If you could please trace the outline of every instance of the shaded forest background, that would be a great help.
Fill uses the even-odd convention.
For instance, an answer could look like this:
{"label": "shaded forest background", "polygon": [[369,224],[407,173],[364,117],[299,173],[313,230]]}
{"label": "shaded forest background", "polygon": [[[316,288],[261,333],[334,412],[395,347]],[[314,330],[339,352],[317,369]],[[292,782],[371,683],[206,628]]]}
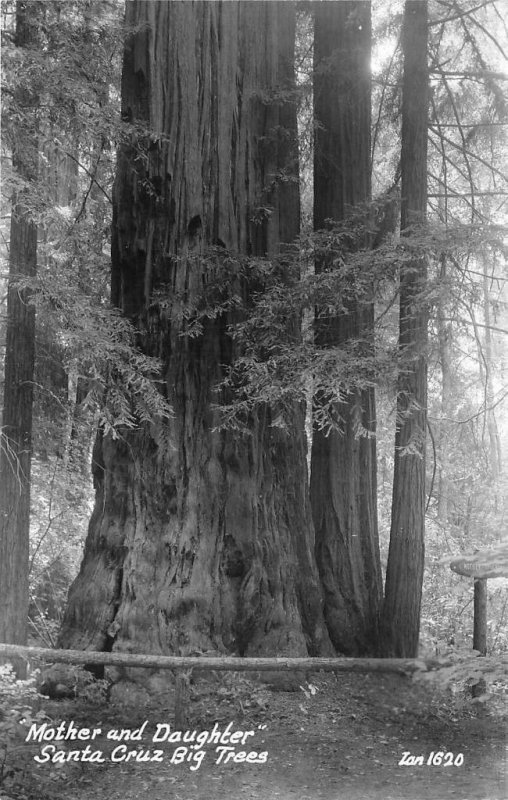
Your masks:
{"label": "shaded forest background", "polygon": [[[233,442],[258,404],[269,404],[280,449],[293,422],[295,403],[306,403],[309,468],[314,446],[334,415],[332,403],[314,403],[319,413],[311,420],[312,392],[345,397],[376,389],[376,468],[381,574],[385,579],[390,539],[397,407],[399,270],[423,255],[428,273],[414,300],[428,312],[425,492],[425,555],[420,635],[420,650],[433,655],[472,646],[472,581],[449,572],[449,559],[499,542],[505,536],[508,490],[504,454],[508,445],[506,337],[508,330],[506,283],[506,56],[508,37],[500,2],[429,2],[429,112],[427,145],[428,227],[410,232],[405,244],[400,240],[401,136],[403,69],[401,34],[404,5],[373,3],[372,97],[367,116],[370,169],[362,197],[349,198],[340,214],[324,213],[316,226],[312,184],[320,178],[314,159],[319,133],[312,112],[318,105],[311,3],[296,4],[296,83],[279,104],[294,120],[280,119],[273,124],[297,132],[301,225],[298,252],[270,258],[270,243],[264,242],[247,259],[231,253],[225,272],[218,271],[198,303],[182,304],[179,311],[187,326],[186,341],[191,349],[206,328],[236,317],[237,373],[213,377],[225,380],[221,423]],[[133,443],[139,429],[170,418],[172,411],[157,388],[162,354],[137,336],[135,298],[110,282],[113,181],[135,139],[140,146],[134,155],[148,171],[159,143],[141,107],[128,120],[121,80],[124,38],[123,4],[111,2],[2,2],[3,86],[2,354],[7,344],[7,279],[12,238],[11,213],[29,219],[36,237],[37,268],[10,283],[30,311],[35,329],[29,559],[29,629],[31,641],[55,646],[64,615],[69,587],[78,571],[94,502],[91,467],[98,429],[118,459],[122,442]],[[368,284],[375,345],[365,353],[354,334],[333,343],[335,367],[326,352],[313,349],[310,336],[315,308],[326,305],[332,318],[344,314],[344,299],[365,309]],[[496,653],[507,649],[507,584],[501,579],[489,583],[489,651]],[[258,227],[275,212],[280,215],[280,241],[285,242],[283,212],[296,185],[287,164],[278,164],[277,184],[287,193],[282,201],[257,205]],[[341,263],[333,278],[318,280],[313,265],[331,256]],[[230,288],[242,271],[258,284],[254,299]],[[209,273],[223,256],[224,242],[211,236],[206,256]],[[23,42],[15,24],[22,5],[27,13]],[[155,287],[152,307],[164,308],[164,285]],[[368,431],[355,429],[355,441],[370,442]],[[348,651],[350,644],[330,635],[336,649]],[[347,3],[349,13],[361,13],[364,3]],[[319,237],[327,218],[341,219]],[[134,86],[133,107],[142,96]]]}

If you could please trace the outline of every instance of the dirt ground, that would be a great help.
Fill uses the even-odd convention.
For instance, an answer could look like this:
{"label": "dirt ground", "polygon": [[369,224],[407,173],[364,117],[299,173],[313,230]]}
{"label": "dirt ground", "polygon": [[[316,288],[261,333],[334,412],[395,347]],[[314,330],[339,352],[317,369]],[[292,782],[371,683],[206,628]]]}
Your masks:
{"label": "dirt ground", "polygon": [[[29,776],[18,786],[6,786],[0,800],[100,800],[325,800],[447,800],[504,800],[508,795],[507,719],[468,705],[458,709],[447,695],[437,693],[404,677],[373,674],[314,675],[302,688],[288,693],[229,674],[198,682],[191,689],[187,729],[212,732],[208,743],[152,742],[159,726],[159,739],[173,729],[173,701],[135,711],[105,705],[85,708],[68,702],[48,702],[44,708],[55,725],[73,719],[74,728],[101,728],[94,741],[60,742],[49,739],[25,744]],[[48,742],[64,752],[89,745],[89,753],[99,750],[105,763],[76,762],[35,764],[34,758]],[[119,729],[138,730],[145,723],[140,740],[108,740],[107,733]],[[140,752],[156,761],[124,761],[125,752]],[[426,763],[441,751],[443,763]],[[237,731],[236,742],[227,736]],[[216,738],[225,733],[222,744]]]}

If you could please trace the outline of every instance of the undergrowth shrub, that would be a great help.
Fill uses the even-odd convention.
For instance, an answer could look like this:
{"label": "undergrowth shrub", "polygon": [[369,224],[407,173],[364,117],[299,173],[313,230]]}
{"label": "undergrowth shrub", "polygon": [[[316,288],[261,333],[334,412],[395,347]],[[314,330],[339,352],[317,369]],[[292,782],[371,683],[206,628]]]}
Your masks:
{"label": "undergrowth shrub", "polygon": [[[31,726],[35,724],[40,725],[45,722],[53,726],[56,722],[44,711],[43,704],[50,702],[38,692],[38,687],[44,685],[45,675],[41,677],[38,670],[33,672],[27,680],[18,680],[11,665],[2,665],[0,669],[0,800],[5,796],[22,800],[47,800],[52,794],[51,785],[59,777],[54,770],[43,776],[33,758],[39,748],[39,742],[27,743],[26,738]],[[69,666],[59,669],[51,674],[51,669],[46,673],[52,675],[53,686],[61,686],[67,690],[66,700],[60,705],[64,718],[71,718],[88,713],[91,708],[104,705],[107,699],[108,685],[107,680],[96,680],[92,674],[80,667]],[[64,680],[66,684],[55,683]]]}
{"label": "undergrowth shrub", "polygon": [[27,680],[18,680],[11,664],[0,665],[0,787],[11,785],[20,785],[28,778],[29,764],[27,757],[25,741],[27,732],[31,724],[35,722],[39,723],[48,719],[44,712],[39,708],[40,697],[36,688],[38,673],[34,672]]}
{"label": "undergrowth shrub", "polygon": [[[451,694],[455,706],[462,710],[479,706],[496,715],[506,715],[508,708],[508,659],[504,656],[481,657],[477,651],[465,651],[458,649],[449,653],[443,660],[443,667],[432,671],[415,673],[414,680],[442,691],[447,691]],[[481,692],[477,696],[473,696],[473,687],[481,688]]]}
{"label": "undergrowth shrub", "polygon": [[82,706],[86,709],[93,706],[103,705],[107,702],[109,693],[109,682],[105,679],[96,679],[92,673],[80,666],[61,664],[55,664],[43,672],[40,687],[41,693],[48,696],[52,699],[63,700],[72,700],[77,707]]}

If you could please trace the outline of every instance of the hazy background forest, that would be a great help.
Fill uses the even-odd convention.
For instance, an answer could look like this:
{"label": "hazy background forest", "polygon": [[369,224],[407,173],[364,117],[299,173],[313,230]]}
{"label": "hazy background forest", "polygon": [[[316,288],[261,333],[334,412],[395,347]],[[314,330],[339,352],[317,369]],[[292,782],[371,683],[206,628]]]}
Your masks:
{"label": "hazy background forest", "polygon": [[[110,261],[113,185],[119,148],[127,146],[137,121],[129,123],[120,113],[124,10],[121,2],[7,2],[2,2],[3,68],[3,174],[1,303],[0,333],[3,357],[7,333],[7,289],[13,196],[37,230],[37,269],[15,278],[15,289],[36,312],[30,507],[29,641],[54,647],[63,618],[69,587],[77,574],[94,502],[91,463],[97,429],[113,438],[170,413],[152,381],[159,364],[137,347],[129,319],[111,307]],[[508,486],[504,453],[508,448],[506,338],[508,330],[505,247],[508,188],[506,169],[506,19],[501,3],[433,0],[429,4],[428,228],[408,244],[427,256],[428,278],[419,299],[429,313],[427,452],[425,479],[425,559],[419,652],[434,655],[472,646],[472,581],[449,571],[450,558],[498,543],[506,534]],[[373,2],[372,43],[371,171],[373,230],[387,229],[371,272],[376,288],[373,307],[376,348],[364,358],[343,349],[341,378],[353,392],[375,386],[379,539],[383,577],[387,563],[391,521],[396,409],[396,360],[399,283],[393,265],[398,258],[400,185],[402,56],[401,41],[402,3]],[[237,334],[252,357],[243,367],[251,393],[227,407],[226,423],[234,430],[250,402],[269,402],[280,409],[280,429],[285,429],[285,401],[311,397],[312,350],[287,348],[272,371],[254,357],[267,342],[258,333],[286,316],[302,314],[305,346],[317,295],[305,283],[289,290],[282,310],[277,286],[261,294]],[[301,211],[300,268],[304,277],[319,245],[313,237],[313,42],[312,3],[298,3],[296,37],[296,85]],[[489,652],[505,652],[508,637],[506,580],[489,581]],[[197,337],[204,320],[230,310],[218,286],[216,307],[194,317]],[[24,6],[29,14],[23,43],[16,32],[16,6]],[[313,424],[307,413],[309,465]],[[324,360],[316,381],[331,368]],[[269,216],[272,209],[259,207],[257,214]]]}

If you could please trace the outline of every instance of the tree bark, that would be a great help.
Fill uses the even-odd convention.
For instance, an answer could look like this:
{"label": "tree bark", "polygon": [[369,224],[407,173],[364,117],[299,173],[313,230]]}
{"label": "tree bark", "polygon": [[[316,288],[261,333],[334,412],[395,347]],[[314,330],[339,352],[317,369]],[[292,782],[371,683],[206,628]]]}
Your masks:
{"label": "tree bark", "polygon": [[[314,425],[311,461],[311,499],[316,536],[316,555],[325,598],[325,617],[329,634],[336,649],[349,655],[375,652],[382,587],[377,524],[377,499],[374,388],[348,391],[346,399],[335,404],[340,430],[325,431]],[[314,161],[314,225],[316,229],[324,228],[327,219],[343,220],[350,208],[370,200],[370,157],[371,91],[370,87],[371,3],[361,2],[317,3],[315,9],[314,71],[314,98],[316,123]],[[321,314],[316,321],[316,341],[324,347],[338,347],[359,339],[366,354],[373,352],[373,305],[370,297],[348,302],[347,313],[323,320]],[[315,270],[326,269],[326,265],[318,262]]]}
{"label": "tree bark", "polygon": [[[419,294],[425,285],[427,271],[425,256],[421,257],[415,247],[414,259],[400,276],[399,368],[391,530],[382,620],[383,651],[386,656],[411,657],[417,655],[424,560],[425,476],[425,454],[427,399],[427,375],[426,358],[427,336],[427,310]],[[404,68],[403,87],[401,173],[401,228],[403,233],[421,226],[425,222],[427,199],[427,127],[428,105],[427,32],[427,0],[408,0],[405,5],[403,37]]]}
{"label": "tree bark", "polygon": [[[17,192],[13,199],[10,233],[9,274],[5,368],[2,426],[0,445],[0,641],[26,645],[29,596],[28,582],[33,389],[35,348],[35,308],[30,303],[30,290],[18,288],[17,283],[24,278],[35,277],[37,256],[37,230],[30,213],[29,188]],[[18,99],[26,115],[19,128],[19,137],[13,149],[13,165],[21,178],[29,184],[36,176],[38,159],[36,114],[37,98],[29,88],[23,86]],[[20,2],[16,3],[16,45],[21,48],[31,47],[37,42],[38,34],[37,26],[40,4]],[[14,664],[18,677],[25,677],[26,664],[23,660]]]}
{"label": "tree bark", "polygon": [[[151,136],[133,135],[132,145],[120,150],[114,196],[112,263],[112,297],[137,326],[144,351],[164,362],[164,388],[175,414],[166,425],[145,424],[115,440],[108,436],[98,438],[94,454],[95,505],[80,573],[71,589],[60,642],[63,647],[133,652],[185,654],[208,650],[244,654],[317,654],[329,650],[313,548],[313,530],[308,496],[302,408],[295,407],[293,424],[288,434],[272,427],[272,410],[266,406],[250,417],[246,433],[216,429],[220,421],[214,389],[236,351],[226,328],[232,316],[206,320],[202,336],[187,337],[185,316],[177,313],[179,303],[199,301],[203,287],[232,262],[230,256],[277,254],[280,243],[290,241],[298,234],[299,204],[297,181],[277,182],[281,168],[290,169],[296,148],[296,110],[288,98],[293,89],[294,4],[289,2],[196,3],[134,2],[127,4],[127,23],[134,31],[126,45],[122,84],[123,119],[151,129]],[[208,245],[216,245],[214,266],[204,255]],[[236,291],[248,292],[238,276]]]}

